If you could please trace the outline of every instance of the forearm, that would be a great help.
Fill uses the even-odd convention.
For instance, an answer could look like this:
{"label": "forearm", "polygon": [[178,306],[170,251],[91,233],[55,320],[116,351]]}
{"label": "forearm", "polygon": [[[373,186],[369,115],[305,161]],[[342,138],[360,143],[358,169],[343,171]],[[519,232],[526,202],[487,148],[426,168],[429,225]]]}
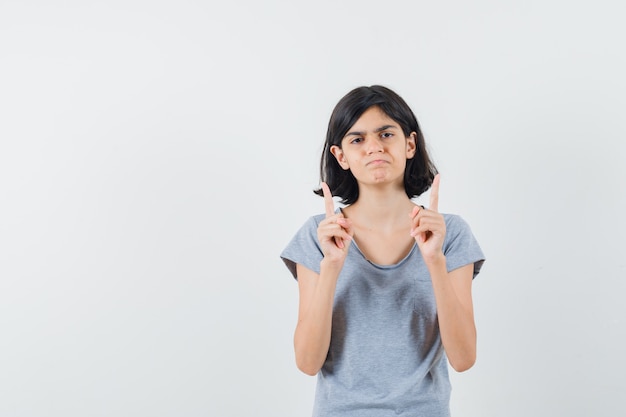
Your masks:
{"label": "forearm", "polygon": [[439,327],[443,345],[450,363],[454,369],[460,372],[467,370],[474,364],[476,357],[476,331],[471,300],[471,292],[462,299],[453,284],[453,280],[459,279],[471,279],[471,277],[465,278],[454,276],[447,272],[445,256],[440,257],[428,263],[428,268],[430,272],[437,308]]}
{"label": "forearm", "polygon": [[307,308],[300,313],[294,336],[294,344],[296,360],[298,368],[309,375],[315,375],[322,366],[326,358],[330,344],[332,325],[333,304],[336,285],[341,266],[333,265],[322,261],[319,276],[315,278],[315,285],[307,302]]}

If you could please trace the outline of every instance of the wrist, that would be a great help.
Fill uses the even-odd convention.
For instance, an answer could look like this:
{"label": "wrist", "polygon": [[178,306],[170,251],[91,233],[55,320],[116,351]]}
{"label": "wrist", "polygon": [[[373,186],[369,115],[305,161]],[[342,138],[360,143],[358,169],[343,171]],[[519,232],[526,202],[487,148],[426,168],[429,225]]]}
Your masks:
{"label": "wrist", "polygon": [[338,275],[342,268],[344,263],[344,259],[332,259],[324,256],[320,264],[320,274],[322,271],[336,274]]}
{"label": "wrist", "polygon": [[446,268],[446,258],[442,251],[432,255],[424,256],[423,257],[424,261],[429,269],[434,268]]}

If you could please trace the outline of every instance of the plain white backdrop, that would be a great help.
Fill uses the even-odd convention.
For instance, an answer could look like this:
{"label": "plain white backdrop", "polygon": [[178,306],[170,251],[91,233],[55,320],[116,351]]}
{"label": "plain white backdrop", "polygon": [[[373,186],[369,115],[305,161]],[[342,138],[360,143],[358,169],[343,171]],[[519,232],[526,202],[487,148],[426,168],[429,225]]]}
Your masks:
{"label": "plain white backdrop", "polygon": [[173,1],[0,1],[0,415],[8,417],[67,416],[309,416],[315,380],[298,372],[293,361],[292,336],[297,314],[297,286],[277,255],[307,217],[323,211],[323,200],[310,191],[318,185],[318,164],[328,118],[337,100],[357,85],[383,84],[397,91],[416,112],[441,175],[440,210],[460,214],[470,223],[488,259],[474,286],[480,357],[471,371],[453,375],[452,414],[466,417],[585,416],[625,415],[626,329],[625,283],[626,77],[624,13],[618,1],[334,1],[302,2],[273,0],[229,2]]}

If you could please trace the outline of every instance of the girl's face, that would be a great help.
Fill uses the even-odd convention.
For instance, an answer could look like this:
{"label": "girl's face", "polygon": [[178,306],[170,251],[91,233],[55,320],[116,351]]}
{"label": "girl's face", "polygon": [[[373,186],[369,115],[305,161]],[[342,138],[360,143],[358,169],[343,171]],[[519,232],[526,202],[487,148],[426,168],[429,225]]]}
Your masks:
{"label": "girl's face", "polygon": [[330,150],[344,170],[350,170],[360,185],[391,183],[404,187],[403,182],[406,160],[412,158],[415,154],[416,145],[415,143],[416,133],[412,132],[409,137],[405,137],[400,125],[388,116],[376,105],[366,110],[342,139],[341,146],[333,145]]}

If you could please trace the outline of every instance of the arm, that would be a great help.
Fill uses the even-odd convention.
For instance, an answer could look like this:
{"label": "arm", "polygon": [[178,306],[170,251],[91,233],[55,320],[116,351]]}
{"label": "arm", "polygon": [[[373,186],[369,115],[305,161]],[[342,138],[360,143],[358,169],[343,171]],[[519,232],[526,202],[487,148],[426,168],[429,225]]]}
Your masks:
{"label": "arm", "polygon": [[439,259],[427,263],[433,286],[437,308],[440,331],[443,345],[451,365],[457,372],[462,372],[471,368],[476,361],[476,344],[477,338],[474,318],[472,296],[471,292],[473,268],[473,264],[466,265],[447,273],[445,258],[443,254]]}
{"label": "arm", "polygon": [[320,265],[321,270],[319,275],[303,266],[297,265],[299,293],[299,306],[298,321],[294,336],[294,346],[297,366],[303,372],[309,375],[315,375],[322,366],[326,358],[330,344],[333,304],[336,285],[341,266],[333,265],[323,260]]}
{"label": "arm", "polygon": [[320,264],[320,275],[299,264],[296,266],[299,290],[299,304],[298,321],[294,336],[294,347],[297,365],[300,370],[309,375],[315,375],[321,368],[326,358],[330,344],[334,297],[337,280],[343,266],[353,232],[349,220],[344,218],[341,213],[335,215],[333,200],[327,185],[322,183],[326,209],[326,217],[318,226],[318,238],[324,256]]}
{"label": "arm", "polygon": [[473,274],[473,263],[448,272],[442,248],[446,233],[446,227],[444,218],[438,211],[439,175],[433,180],[429,211],[416,206],[411,214],[414,223],[410,234],[415,237],[423,258],[430,273],[436,301],[440,332],[443,345],[451,365],[456,371],[462,372],[472,367],[476,359],[476,336],[471,289]]}

